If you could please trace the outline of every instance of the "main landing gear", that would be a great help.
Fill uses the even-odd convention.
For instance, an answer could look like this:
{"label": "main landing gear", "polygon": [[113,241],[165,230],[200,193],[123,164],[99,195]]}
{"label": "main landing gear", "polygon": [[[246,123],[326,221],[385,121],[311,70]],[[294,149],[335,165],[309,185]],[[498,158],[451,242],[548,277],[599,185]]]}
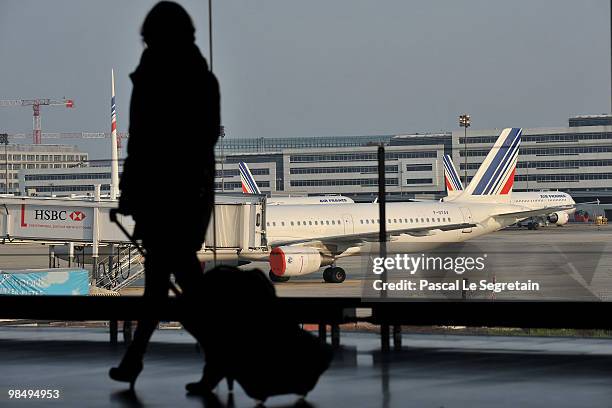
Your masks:
{"label": "main landing gear", "polygon": [[269,271],[269,277],[272,282],[280,283],[289,281],[290,277],[286,276],[279,276],[275,274],[271,271]]}
{"label": "main landing gear", "polygon": [[531,230],[538,230],[540,226],[541,225],[537,222],[529,222],[528,225],[528,229]]}
{"label": "main landing gear", "polygon": [[346,273],[343,268],[332,266],[325,269],[323,273],[323,278],[326,283],[342,283],[346,277]]}

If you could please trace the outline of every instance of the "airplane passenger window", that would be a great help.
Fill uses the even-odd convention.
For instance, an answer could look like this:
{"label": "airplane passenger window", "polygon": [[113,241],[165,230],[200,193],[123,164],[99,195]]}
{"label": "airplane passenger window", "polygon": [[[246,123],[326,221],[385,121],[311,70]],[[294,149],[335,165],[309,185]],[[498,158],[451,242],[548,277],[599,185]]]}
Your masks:
{"label": "airplane passenger window", "polygon": [[426,218],[426,222],[430,222],[430,219],[428,218]]}
{"label": "airplane passenger window", "polygon": [[297,220],[297,225],[300,226],[301,225],[299,220],[298,222]]}
{"label": "airplane passenger window", "polygon": [[341,223],[341,221],[339,219],[338,222],[339,226]]}
{"label": "airplane passenger window", "polygon": [[331,221],[332,225],[335,225],[335,221],[333,220]]}
{"label": "airplane passenger window", "polygon": [[424,218],[419,219],[421,220],[421,224],[422,223],[424,222]]}
{"label": "airplane passenger window", "polygon": [[285,226],[285,222],[283,220],[281,223],[282,226]]}
{"label": "airplane passenger window", "polygon": [[363,219],[361,219],[360,222],[362,225],[364,223]]}
{"label": "airplane passenger window", "polygon": [[290,223],[291,226],[294,226],[294,222],[292,220]]}
{"label": "airplane passenger window", "polygon": [[315,225],[318,225],[318,221],[316,219],[314,222]]}
{"label": "airplane passenger window", "polygon": [[329,225],[329,220],[326,220],[326,224]]}
{"label": "airplane passenger window", "polygon": [[312,221],[307,222],[310,224],[308,225],[312,225]]}

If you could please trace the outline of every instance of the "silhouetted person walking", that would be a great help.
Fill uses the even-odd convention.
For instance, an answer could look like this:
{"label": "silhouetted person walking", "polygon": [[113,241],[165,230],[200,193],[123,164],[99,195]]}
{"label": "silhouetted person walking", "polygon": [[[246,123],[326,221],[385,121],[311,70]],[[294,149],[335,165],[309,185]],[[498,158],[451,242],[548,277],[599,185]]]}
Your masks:
{"label": "silhouetted person walking", "polygon": [[[141,239],[146,252],[145,267],[145,298],[152,302],[168,297],[170,273],[174,275],[186,298],[194,298],[202,286],[202,270],[195,253],[202,247],[214,200],[214,146],[218,138],[220,122],[219,90],[217,81],[194,42],[195,29],[187,12],[177,3],[164,1],[155,5],[148,14],[142,26],[141,35],[146,46],[137,69],[131,76],[133,87],[130,109],[128,152],[120,184],[119,213],[132,215],[136,223],[134,236]],[[149,340],[157,325],[158,321],[140,320],[133,340],[119,366],[110,370],[110,377],[116,380],[133,383],[142,369],[142,360]]]}

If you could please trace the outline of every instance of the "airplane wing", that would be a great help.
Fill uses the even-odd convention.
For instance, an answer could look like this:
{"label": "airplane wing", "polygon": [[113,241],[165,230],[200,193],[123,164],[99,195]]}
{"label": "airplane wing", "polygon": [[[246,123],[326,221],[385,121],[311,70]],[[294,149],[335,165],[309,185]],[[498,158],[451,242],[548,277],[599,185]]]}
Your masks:
{"label": "airplane wing", "polygon": [[[280,241],[274,241],[272,245],[276,246],[296,244],[316,241],[325,244],[329,244],[357,245],[369,241],[377,241],[379,236],[379,232],[370,232],[364,233],[347,234],[306,239],[302,238],[293,240],[289,239]],[[448,231],[476,227],[478,224],[468,223],[460,223],[458,224],[452,224],[416,227],[388,230],[387,235],[388,238],[405,234],[416,236],[424,236],[433,234],[437,231]]]}
{"label": "airplane wing", "polygon": [[569,210],[575,208],[575,205],[566,205],[564,206],[548,207],[540,209],[523,211],[495,214],[492,216],[499,217],[510,217],[518,219],[527,218],[542,215],[547,215],[558,211],[562,211]]}

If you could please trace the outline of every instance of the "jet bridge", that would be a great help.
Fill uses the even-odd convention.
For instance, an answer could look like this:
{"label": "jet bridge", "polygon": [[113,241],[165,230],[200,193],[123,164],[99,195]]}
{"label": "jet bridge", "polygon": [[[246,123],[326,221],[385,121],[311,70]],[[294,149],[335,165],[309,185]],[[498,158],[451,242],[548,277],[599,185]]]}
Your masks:
{"label": "jet bridge", "polygon": [[[109,218],[110,210],[117,207],[117,201],[101,199],[98,192],[94,197],[88,198],[27,197],[13,196],[0,196],[0,243],[5,244],[29,242],[47,244],[54,255],[61,255],[62,249],[70,261],[79,255],[81,263],[91,263],[94,282],[100,264],[104,263],[106,258],[115,256],[115,263],[119,262],[120,256],[114,252],[116,247],[130,247],[131,242]],[[239,254],[254,254],[266,252],[268,248],[265,236],[265,195],[239,195],[215,194],[214,218],[210,222],[203,247],[198,256],[203,261],[237,259]],[[168,200],[181,200],[181,196],[151,196],[151,205],[158,205],[161,209]],[[172,218],[181,223],[189,222],[189,214],[168,214],[160,210],[160,216]],[[134,228],[134,220],[129,216],[120,215],[119,220],[128,231],[132,232]],[[181,236],[167,236],[168,241],[181,241]],[[110,259],[108,268],[112,271],[113,263]],[[83,253],[75,253],[75,245]]]}

